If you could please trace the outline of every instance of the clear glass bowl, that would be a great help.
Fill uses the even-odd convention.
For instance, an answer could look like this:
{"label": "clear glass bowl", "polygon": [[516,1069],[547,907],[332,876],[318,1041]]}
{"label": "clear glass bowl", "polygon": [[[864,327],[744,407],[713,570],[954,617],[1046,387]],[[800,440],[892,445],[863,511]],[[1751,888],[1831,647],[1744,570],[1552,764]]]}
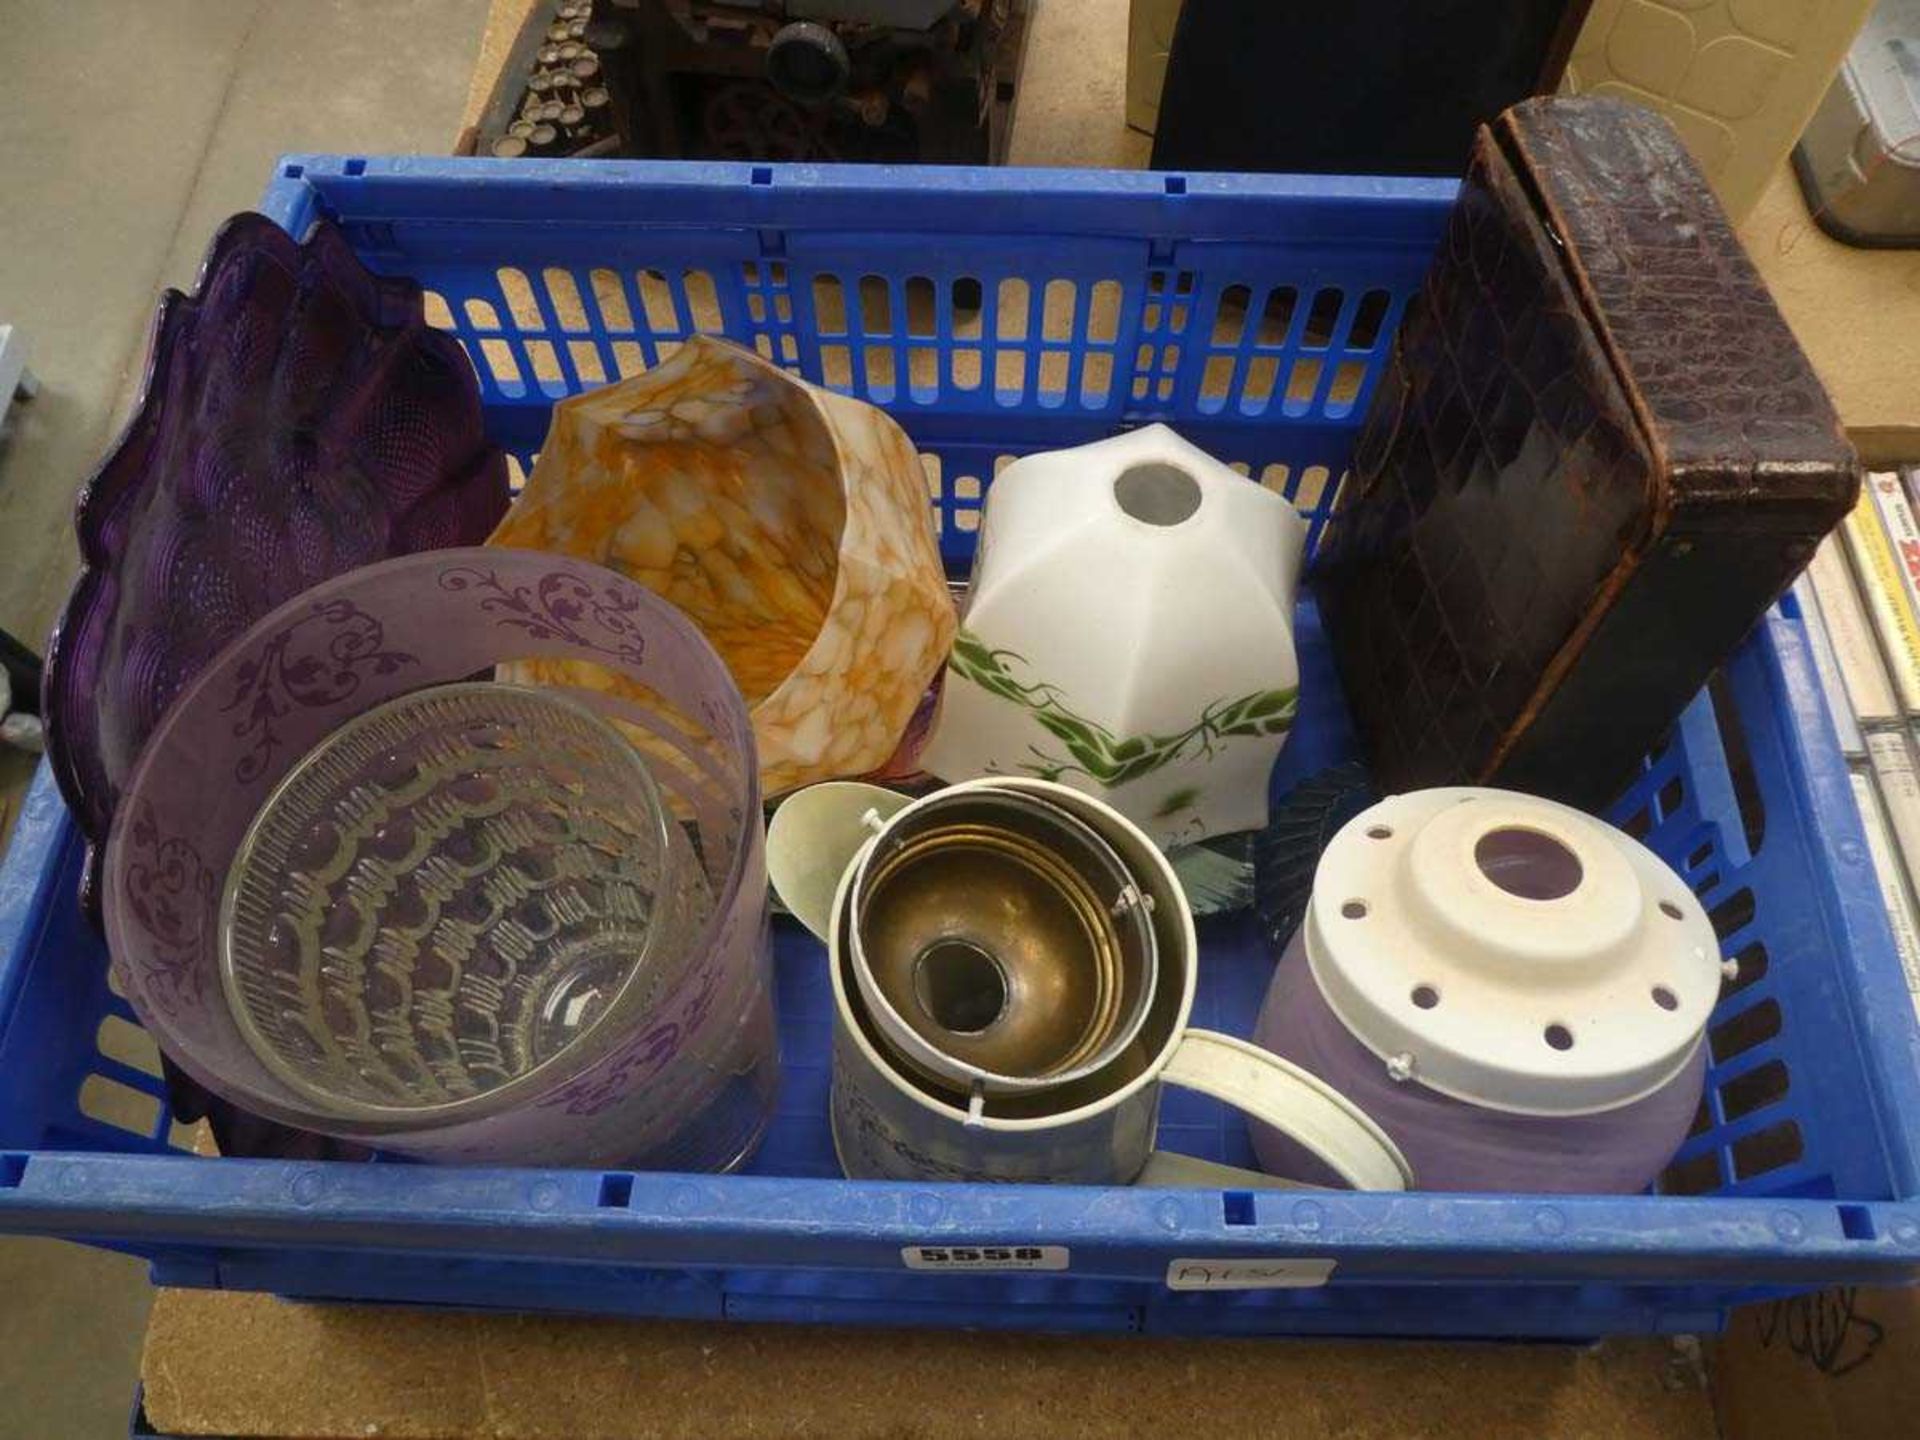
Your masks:
{"label": "clear glass bowl", "polygon": [[361,715],[312,750],[275,788],[244,838],[226,879],[220,929],[222,986],[244,1036],[270,1070],[317,1105],[350,1119],[378,1117],[372,1106],[433,1108],[442,1119],[501,1087],[525,1083],[598,1025],[649,1005],[685,958],[713,900],[638,751],[608,722],[551,693],[481,681],[415,691]]}

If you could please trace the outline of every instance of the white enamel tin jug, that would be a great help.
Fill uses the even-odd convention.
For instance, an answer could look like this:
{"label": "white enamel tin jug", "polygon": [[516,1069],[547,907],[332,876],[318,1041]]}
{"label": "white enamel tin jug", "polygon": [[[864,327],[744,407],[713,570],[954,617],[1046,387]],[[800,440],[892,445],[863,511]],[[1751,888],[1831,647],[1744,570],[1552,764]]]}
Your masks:
{"label": "white enamel tin jug", "polygon": [[[769,874],[787,907],[828,944],[836,1011],[831,1107],[836,1148],[844,1170],[854,1178],[1093,1184],[1177,1183],[1188,1162],[1153,1153],[1162,1080],[1215,1096],[1298,1142],[1345,1185],[1375,1189],[1404,1189],[1410,1172],[1385,1134],[1326,1083],[1240,1039],[1188,1027],[1200,960],[1193,920],[1173,869],[1147,836],[1111,808],[1070,788],[1032,779],[972,781],[915,801],[873,786],[835,782],[798,793],[777,812],[769,833]],[[886,1016],[855,954],[852,895],[862,874],[893,831],[912,824],[917,813],[958,796],[997,792],[1052,805],[1095,832],[1124,863],[1154,933],[1157,975],[1144,1015],[1114,1057],[1092,1072],[1075,1071],[1058,1084],[1000,1090],[975,1077],[959,1082],[940,1076],[942,1056],[907,1050],[900,1016]],[[982,892],[982,910],[995,908],[995,895]]]}

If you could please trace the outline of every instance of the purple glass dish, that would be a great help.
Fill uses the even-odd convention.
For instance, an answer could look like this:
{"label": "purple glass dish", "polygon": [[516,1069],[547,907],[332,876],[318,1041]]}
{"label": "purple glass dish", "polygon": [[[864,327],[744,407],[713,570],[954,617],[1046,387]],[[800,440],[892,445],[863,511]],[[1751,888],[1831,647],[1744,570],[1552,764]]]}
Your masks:
{"label": "purple glass dish", "polygon": [[154,317],[141,396],[119,440],[79,492],[76,519],[82,570],[48,645],[45,681],[48,750],[59,785],[89,844],[81,905],[97,917],[101,856],[117,804],[142,748],[177,695],[223,646],[274,607],[318,583],[374,560],[480,542],[503,516],[509,497],[505,456],[486,440],[477,383],[459,343],[426,325],[419,285],[366,271],[336,228],[323,223],[301,244],[265,217],[247,212],[229,219],[212,242],[192,296],[167,290]]}

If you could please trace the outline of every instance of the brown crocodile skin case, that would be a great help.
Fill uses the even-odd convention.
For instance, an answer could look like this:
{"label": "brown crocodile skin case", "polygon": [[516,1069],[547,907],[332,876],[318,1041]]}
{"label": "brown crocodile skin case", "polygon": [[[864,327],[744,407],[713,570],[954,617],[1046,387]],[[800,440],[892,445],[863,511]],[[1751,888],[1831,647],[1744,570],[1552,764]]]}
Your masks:
{"label": "brown crocodile skin case", "polygon": [[1378,781],[1390,790],[1454,783],[1500,784],[1595,809],[1614,797],[1650,748],[1855,501],[1859,469],[1827,397],[1691,159],[1664,119],[1620,101],[1582,97],[1523,101],[1482,129],[1444,240],[1378,389],[1317,571],[1320,603],[1341,676]]}

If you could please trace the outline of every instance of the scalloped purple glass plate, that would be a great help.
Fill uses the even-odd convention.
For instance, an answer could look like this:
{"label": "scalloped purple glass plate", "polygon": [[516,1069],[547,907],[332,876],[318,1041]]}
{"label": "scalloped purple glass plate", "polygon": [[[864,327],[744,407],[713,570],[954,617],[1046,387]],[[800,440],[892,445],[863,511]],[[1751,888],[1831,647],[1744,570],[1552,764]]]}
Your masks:
{"label": "scalloped purple glass plate", "polygon": [[424,550],[481,543],[504,513],[509,499],[505,458],[485,437],[477,383],[457,341],[427,326],[417,283],[366,271],[336,228],[324,222],[301,244],[260,214],[242,213],[225,223],[210,246],[192,297],[167,290],[155,314],[141,399],[119,440],[80,492],[76,520],[83,569],[49,643],[45,679],[48,750],[60,787],[90,844],[81,904],[97,918],[100,856],[122,790],[144,743],[184,684],[251,622],[312,585],[373,561]]}

